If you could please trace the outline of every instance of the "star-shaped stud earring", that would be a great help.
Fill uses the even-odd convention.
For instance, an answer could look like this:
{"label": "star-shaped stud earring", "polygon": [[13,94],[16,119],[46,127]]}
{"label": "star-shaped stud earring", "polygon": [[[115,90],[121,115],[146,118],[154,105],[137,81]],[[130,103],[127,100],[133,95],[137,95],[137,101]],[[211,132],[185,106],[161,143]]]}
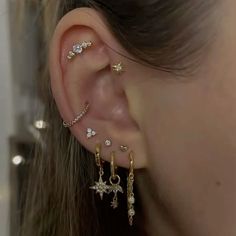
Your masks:
{"label": "star-shaped stud earring", "polygon": [[97,194],[98,193],[100,196],[101,200],[103,200],[103,195],[104,193],[108,193],[109,186],[105,183],[107,182],[105,180],[104,182],[101,175],[99,178],[99,181],[94,183],[96,184],[95,185],[89,188],[95,190]]}
{"label": "star-shaped stud earring", "polygon": [[112,70],[115,72],[119,75],[123,73],[124,71],[124,67],[122,63],[123,62],[119,62],[119,63],[112,65]]}

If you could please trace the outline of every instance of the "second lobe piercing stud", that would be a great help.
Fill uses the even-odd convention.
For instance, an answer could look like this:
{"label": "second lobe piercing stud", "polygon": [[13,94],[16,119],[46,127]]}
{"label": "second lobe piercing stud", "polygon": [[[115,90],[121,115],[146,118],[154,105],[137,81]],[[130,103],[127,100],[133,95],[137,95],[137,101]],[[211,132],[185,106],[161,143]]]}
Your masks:
{"label": "second lobe piercing stud", "polygon": [[127,147],[129,146],[124,145],[120,145],[120,150],[123,152],[127,152],[129,148]]}
{"label": "second lobe piercing stud", "polygon": [[106,144],[104,145],[108,147],[112,146],[112,141],[110,139],[106,139],[104,143]]}

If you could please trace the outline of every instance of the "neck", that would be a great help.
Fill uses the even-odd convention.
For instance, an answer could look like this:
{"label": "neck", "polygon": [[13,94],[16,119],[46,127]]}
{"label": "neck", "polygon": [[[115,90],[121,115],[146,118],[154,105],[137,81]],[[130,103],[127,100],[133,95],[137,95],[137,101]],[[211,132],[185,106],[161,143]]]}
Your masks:
{"label": "neck", "polygon": [[144,212],[146,219],[146,231],[148,236],[157,236],[155,235],[164,236],[179,236],[180,234],[178,228],[172,218],[168,210],[163,203],[157,193],[155,189],[155,184],[154,184],[146,171],[139,171],[141,172],[137,174],[136,180],[137,178],[137,184],[142,201]]}

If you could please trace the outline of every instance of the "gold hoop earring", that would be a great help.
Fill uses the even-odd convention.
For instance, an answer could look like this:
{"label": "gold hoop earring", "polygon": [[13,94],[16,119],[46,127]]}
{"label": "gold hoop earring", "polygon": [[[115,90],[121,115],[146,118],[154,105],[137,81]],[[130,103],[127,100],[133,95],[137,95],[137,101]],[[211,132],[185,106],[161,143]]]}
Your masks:
{"label": "gold hoop earring", "polygon": [[128,218],[130,226],[134,225],[133,224],[133,218],[135,214],[134,206],[135,200],[133,189],[134,181],[134,160],[133,153],[132,150],[129,154],[130,164],[129,174],[127,180],[127,202],[128,214]]}
{"label": "gold hoop earring", "polygon": [[114,209],[118,207],[118,192],[123,193],[123,190],[121,186],[120,185],[120,180],[121,180],[119,175],[117,174],[116,174],[115,157],[115,153],[114,150],[111,154],[111,164],[110,162],[111,175],[109,179],[111,186],[109,188],[109,193],[113,192],[114,194],[114,195],[113,199],[111,203],[111,207]]}
{"label": "gold hoop earring", "polygon": [[90,189],[95,190],[100,196],[101,200],[103,200],[103,197],[104,193],[108,193],[109,187],[106,183],[107,182],[102,180],[104,179],[102,178],[104,174],[103,165],[103,160],[101,158],[101,144],[97,144],[96,147],[95,152],[95,156],[96,164],[99,169],[99,179],[96,183],[95,181],[95,185],[90,187]]}

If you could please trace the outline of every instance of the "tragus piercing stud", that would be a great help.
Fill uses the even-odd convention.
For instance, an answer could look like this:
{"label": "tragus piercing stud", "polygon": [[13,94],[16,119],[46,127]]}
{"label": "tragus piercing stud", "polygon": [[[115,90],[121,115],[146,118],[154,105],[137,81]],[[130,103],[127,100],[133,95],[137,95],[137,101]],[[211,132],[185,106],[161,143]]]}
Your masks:
{"label": "tragus piercing stud", "polygon": [[120,63],[114,64],[112,66],[112,70],[119,75],[124,72],[124,67],[122,63],[123,62],[118,62]]}
{"label": "tragus piercing stud", "polygon": [[89,109],[90,105],[87,101],[85,104],[85,106],[81,113],[78,115],[77,116],[74,120],[68,122],[64,121],[63,122],[63,126],[66,128],[72,127],[72,126],[81,121],[81,120],[87,113]]}
{"label": "tragus piercing stud", "polygon": [[95,131],[91,128],[87,128],[87,138],[89,139],[93,137],[97,134],[96,131]]}
{"label": "tragus piercing stud", "polygon": [[89,42],[83,41],[82,43],[78,43],[74,45],[73,44],[72,50],[68,52],[67,58],[68,60],[72,60],[76,55],[81,54],[86,48],[87,50],[87,48],[92,46],[92,42],[88,41]]}

